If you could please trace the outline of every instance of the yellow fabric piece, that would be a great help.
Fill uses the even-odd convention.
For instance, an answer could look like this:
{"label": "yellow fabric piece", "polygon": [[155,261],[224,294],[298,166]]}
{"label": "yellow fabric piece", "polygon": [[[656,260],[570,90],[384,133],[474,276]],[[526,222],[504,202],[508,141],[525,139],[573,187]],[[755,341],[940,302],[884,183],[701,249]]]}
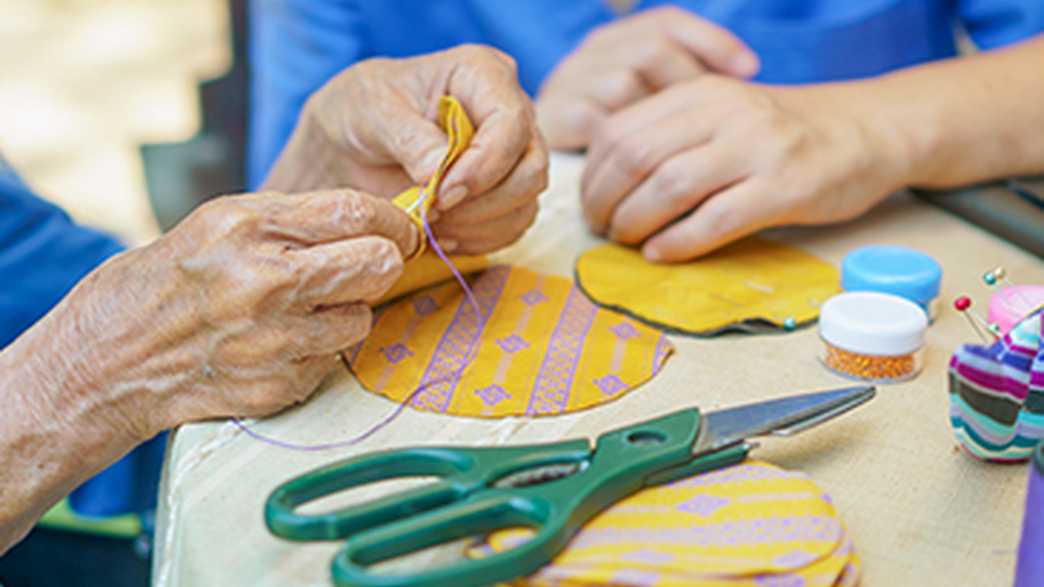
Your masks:
{"label": "yellow fabric piece", "polygon": [[759,238],[748,238],[686,264],[656,264],[648,262],[634,249],[612,244],[601,245],[585,252],[576,263],[577,284],[598,304],[625,312],[645,322],[677,333],[709,335],[733,329],[755,331],[784,327],[792,319],[794,327],[813,321],[818,315],[820,304],[839,291],[839,273],[836,267],[795,247]]}
{"label": "yellow fabric piece", "polygon": [[625,316],[598,308],[566,278],[535,273],[520,267],[497,266],[469,278],[483,317],[481,321],[455,280],[410,295],[379,309],[370,336],[346,355],[353,372],[366,389],[402,403],[420,388],[410,405],[418,409],[463,416],[486,417],[553,415],[583,409],[613,400],[650,379],[673,349],[662,333]]}
{"label": "yellow fabric piece", "polygon": [[[749,461],[735,466],[645,490],[611,507],[591,521],[553,562],[534,575],[512,583],[521,586],[568,585],[750,587],[805,585],[856,585],[860,566],[840,517],[824,492],[803,474],[785,471],[765,462]],[[521,529],[498,532],[468,554],[479,557],[518,545],[532,535],[530,530]]]}
{"label": "yellow fabric piece", "polygon": [[447,135],[447,151],[437,169],[424,188],[414,187],[405,191],[394,198],[393,203],[406,211],[417,225],[421,236],[421,244],[413,257],[419,256],[426,248],[425,232],[422,221],[423,215],[429,211],[437,195],[441,181],[452,165],[470,144],[474,134],[474,128],[463,107],[458,100],[450,96],[442,96],[439,101],[437,120],[439,125]]}
{"label": "yellow fabric piece", "polygon": [[[379,301],[383,303],[419,289],[444,281],[452,277],[452,272],[436,254],[427,248],[427,235],[423,225],[422,212],[426,214],[433,204],[441,182],[447,171],[469,145],[474,133],[474,128],[463,107],[456,99],[450,96],[440,98],[438,112],[438,124],[447,134],[447,151],[436,171],[424,188],[414,187],[403,192],[393,199],[393,203],[405,211],[417,226],[420,238],[418,248],[406,261],[402,276],[397,282]],[[464,275],[486,268],[489,264],[486,256],[450,256],[452,263]]]}

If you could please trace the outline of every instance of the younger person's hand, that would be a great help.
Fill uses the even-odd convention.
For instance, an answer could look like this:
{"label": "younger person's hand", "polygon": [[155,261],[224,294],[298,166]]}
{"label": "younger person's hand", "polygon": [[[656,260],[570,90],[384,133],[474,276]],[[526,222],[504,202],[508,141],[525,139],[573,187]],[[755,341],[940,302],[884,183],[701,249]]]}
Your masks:
{"label": "younger person's hand", "polygon": [[541,88],[537,102],[538,120],[550,146],[556,149],[579,149],[588,146],[596,128],[612,114],[672,85],[692,80],[708,71],[746,78],[755,74],[760,66],[756,55],[728,30],[679,8],[666,7],[641,12],[603,26],[588,34],[580,46],[555,67]]}
{"label": "younger person's hand", "polygon": [[582,182],[582,200],[586,219],[594,231],[624,244],[642,244],[643,255],[654,261],[685,261],[766,227],[790,224],[821,224],[853,218],[905,183],[906,164],[887,124],[877,124],[874,107],[861,107],[857,89],[842,84],[778,89],[718,76],[707,75],[669,89],[621,111],[603,123],[591,145]]}

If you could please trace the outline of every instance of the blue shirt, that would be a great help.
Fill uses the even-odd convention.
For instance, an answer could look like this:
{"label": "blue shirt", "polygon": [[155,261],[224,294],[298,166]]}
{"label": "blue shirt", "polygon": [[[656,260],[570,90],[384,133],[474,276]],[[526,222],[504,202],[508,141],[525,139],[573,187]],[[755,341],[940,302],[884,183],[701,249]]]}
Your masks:
{"label": "blue shirt", "polygon": [[[252,0],[250,29],[252,82],[247,183],[256,189],[289,137],[305,99],[339,71],[360,60],[376,56],[404,57],[444,49],[463,43],[486,43],[511,54],[518,61],[520,82],[532,96],[553,67],[580,42],[589,31],[616,18],[605,0]],[[955,31],[962,27],[979,47],[990,50],[1044,31],[1044,1],[1034,0],[638,0],[636,11],[673,3],[732,30],[758,53],[763,67],[757,77],[760,82],[793,84],[867,77],[919,63],[956,55]]]}
{"label": "blue shirt", "polygon": [[[109,235],[76,224],[59,208],[36,197],[0,157],[0,285],[0,349],[4,348],[49,311],[84,276],[108,258],[122,250],[121,245]],[[165,441],[162,435],[146,443],[74,491],[70,496],[70,504],[76,512],[86,515],[103,516],[145,511],[154,507]]]}

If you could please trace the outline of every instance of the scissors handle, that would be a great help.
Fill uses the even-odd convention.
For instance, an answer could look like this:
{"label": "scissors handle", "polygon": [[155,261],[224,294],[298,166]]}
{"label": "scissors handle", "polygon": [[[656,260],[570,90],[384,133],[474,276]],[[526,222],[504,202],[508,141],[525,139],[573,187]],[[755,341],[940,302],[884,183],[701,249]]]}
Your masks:
{"label": "scissors handle", "polygon": [[[488,448],[446,447],[420,447],[374,452],[340,461],[311,471],[282,484],[269,496],[265,506],[265,523],[274,535],[293,541],[331,540],[350,537],[359,532],[456,502],[516,470],[558,464],[580,463],[590,455],[590,447],[586,440],[573,440],[558,443],[528,446]],[[349,489],[385,480],[436,476],[436,481],[409,490],[396,492],[367,502],[317,514],[302,514],[297,510],[305,504]]]}
{"label": "scissors handle", "polygon": [[[296,540],[347,538],[347,542],[333,562],[332,574],[338,586],[399,587],[487,585],[535,572],[562,550],[586,521],[644,486],[725,465],[721,457],[694,459],[692,449],[700,430],[700,414],[695,408],[685,410],[601,435],[593,452],[584,439],[546,445],[488,448],[418,448],[374,453],[325,467],[284,484],[269,498],[265,516],[274,534]],[[462,560],[410,574],[373,572],[372,565],[467,537],[488,535],[498,530],[518,527],[532,528],[536,533],[521,545],[483,558]],[[324,514],[304,515],[294,513],[297,506],[347,488],[389,478],[432,474],[441,478],[428,486],[382,498],[366,504]],[[517,472],[552,464],[579,464],[579,471],[561,479],[523,487],[500,487],[495,482]],[[730,462],[741,461],[747,449],[738,446],[730,451]]]}

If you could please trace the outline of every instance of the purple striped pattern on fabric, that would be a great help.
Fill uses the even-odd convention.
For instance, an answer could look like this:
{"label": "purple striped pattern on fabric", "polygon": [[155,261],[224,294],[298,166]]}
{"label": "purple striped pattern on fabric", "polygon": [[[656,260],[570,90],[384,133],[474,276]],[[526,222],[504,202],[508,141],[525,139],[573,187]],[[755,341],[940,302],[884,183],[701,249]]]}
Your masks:
{"label": "purple striped pattern on fabric", "polygon": [[[1044,438],[1044,426],[1040,415],[1030,410],[1040,411],[1040,395],[1044,393],[1044,351],[1041,347],[1044,309],[1040,309],[1016,324],[1008,334],[989,346],[961,345],[950,360],[950,420],[957,438],[970,454],[979,458],[1010,461],[1029,457],[1034,442]],[[1033,348],[1023,345],[1022,341],[1030,341],[1039,347]],[[1013,421],[1011,410],[1018,410]]]}
{"label": "purple striped pattern on fabric", "polygon": [[568,404],[569,394],[587,335],[599,308],[592,302],[574,285],[571,289],[565,305],[559,317],[540,368],[536,377],[527,410],[526,415],[562,413]]}
{"label": "purple striped pattern on fabric", "polygon": [[441,413],[445,412],[456,390],[458,379],[457,375],[469,361],[468,352],[473,342],[480,334],[499,299],[511,269],[506,266],[495,266],[480,274],[472,287],[482,315],[478,318],[467,299],[462,298],[450,324],[441,337],[418,387],[424,390],[414,398],[411,405],[420,409]]}

